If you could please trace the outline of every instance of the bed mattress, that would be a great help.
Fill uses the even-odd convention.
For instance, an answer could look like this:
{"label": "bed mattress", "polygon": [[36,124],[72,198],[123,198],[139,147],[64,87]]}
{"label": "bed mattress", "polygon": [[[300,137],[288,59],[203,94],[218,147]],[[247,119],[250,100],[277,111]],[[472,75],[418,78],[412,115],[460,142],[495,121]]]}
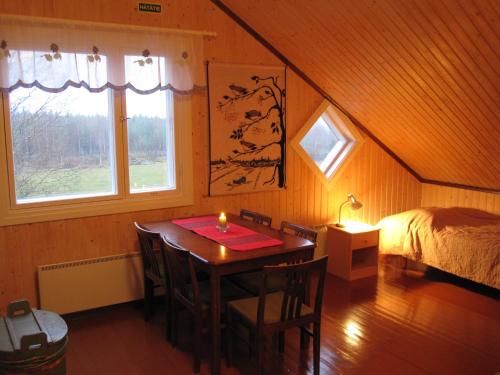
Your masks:
{"label": "bed mattress", "polygon": [[381,229],[380,236],[380,253],[387,254],[397,254],[442,270],[495,288],[500,289],[500,216],[474,209],[452,207],[454,208],[423,208],[415,209],[384,218],[378,223]]}

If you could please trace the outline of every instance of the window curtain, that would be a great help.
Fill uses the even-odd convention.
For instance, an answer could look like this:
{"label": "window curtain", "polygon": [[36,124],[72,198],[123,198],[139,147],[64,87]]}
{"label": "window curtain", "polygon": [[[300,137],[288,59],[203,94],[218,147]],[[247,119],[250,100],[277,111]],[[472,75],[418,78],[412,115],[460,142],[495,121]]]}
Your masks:
{"label": "window curtain", "polygon": [[170,90],[179,94],[188,94],[205,88],[205,81],[203,59],[203,35],[169,30],[127,27],[125,26],[43,19],[35,19],[4,15],[0,15],[0,91],[10,92],[20,87],[27,88],[37,87],[42,90],[53,93],[60,92],[69,87],[83,87],[92,92],[100,92],[108,88],[119,90],[130,89],[140,94],[147,94],[160,90]]}

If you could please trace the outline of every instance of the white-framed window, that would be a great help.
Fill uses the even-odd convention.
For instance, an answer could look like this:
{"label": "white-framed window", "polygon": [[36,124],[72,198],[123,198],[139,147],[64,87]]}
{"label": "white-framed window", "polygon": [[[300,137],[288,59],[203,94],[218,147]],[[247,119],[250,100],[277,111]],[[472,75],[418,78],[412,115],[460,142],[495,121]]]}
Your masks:
{"label": "white-framed window", "polygon": [[[150,42],[137,32],[126,35],[118,29],[95,31],[95,24],[82,26],[84,38],[103,38],[102,48],[83,48],[90,43],[78,39],[82,31],[58,22],[42,21],[24,23],[1,15],[0,35],[7,34],[9,42],[3,40],[0,46],[0,87],[1,91],[0,142],[0,225],[5,225],[189,205],[193,203],[192,162],[191,92],[200,86],[194,78],[199,67],[193,68],[194,58],[199,53],[200,43],[185,37],[157,37]],[[64,47],[46,42],[65,32],[76,37]],[[149,50],[132,50],[130,46],[141,42],[153,47]],[[35,35],[32,41],[22,35]]]}
{"label": "white-framed window", "polygon": [[[2,170],[0,177],[2,206],[0,224],[4,225],[168,207],[188,205],[193,203],[192,182],[191,111],[189,98],[177,97],[170,91],[158,91],[149,95],[130,94],[129,90],[117,93],[110,90],[97,94],[91,94],[81,88],[65,91],[58,94],[49,94],[32,89],[18,89],[13,96],[2,94],[2,131],[0,137],[0,146]],[[143,104],[148,100],[162,104],[149,112]],[[79,103],[82,109],[73,112],[72,103]],[[70,105],[63,105],[69,99]]]}
{"label": "white-framed window", "polygon": [[293,148],[313,171],[329,186],[333,183],[340,174],[342,168],[346,165],[348,161],[364,140],[363,136],[346,116],[332,106],[326,99],[318,108],[294,137],[291,142]]}

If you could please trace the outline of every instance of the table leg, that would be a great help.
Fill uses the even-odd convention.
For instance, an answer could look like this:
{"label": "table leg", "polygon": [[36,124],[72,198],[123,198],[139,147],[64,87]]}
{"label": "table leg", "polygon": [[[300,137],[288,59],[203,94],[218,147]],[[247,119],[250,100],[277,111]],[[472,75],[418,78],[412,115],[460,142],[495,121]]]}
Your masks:
{"label": "table leg", "polygon": [[219,375],[220,371],[220,364],[221,332],[220,321],[221,309],[220,286],[220,276],[216,270],[212,270],[210,279],[211,285],[211,318],[212,348],[211,359],[212,375]]}

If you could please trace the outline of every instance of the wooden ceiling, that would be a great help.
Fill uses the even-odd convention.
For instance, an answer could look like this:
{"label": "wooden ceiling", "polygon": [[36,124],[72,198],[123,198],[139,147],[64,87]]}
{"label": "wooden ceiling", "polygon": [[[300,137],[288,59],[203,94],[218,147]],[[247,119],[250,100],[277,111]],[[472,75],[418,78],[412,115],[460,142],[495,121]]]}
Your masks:
{"label": "wooden ceiling", "polygon": [[328,96],[335,100],[423,179],[500,190],[500,2],[495,0],[318,0],[314,1],[294,0],[256,0],[248,1],[230,0],[216,1],[234,13],[316,84]]}

